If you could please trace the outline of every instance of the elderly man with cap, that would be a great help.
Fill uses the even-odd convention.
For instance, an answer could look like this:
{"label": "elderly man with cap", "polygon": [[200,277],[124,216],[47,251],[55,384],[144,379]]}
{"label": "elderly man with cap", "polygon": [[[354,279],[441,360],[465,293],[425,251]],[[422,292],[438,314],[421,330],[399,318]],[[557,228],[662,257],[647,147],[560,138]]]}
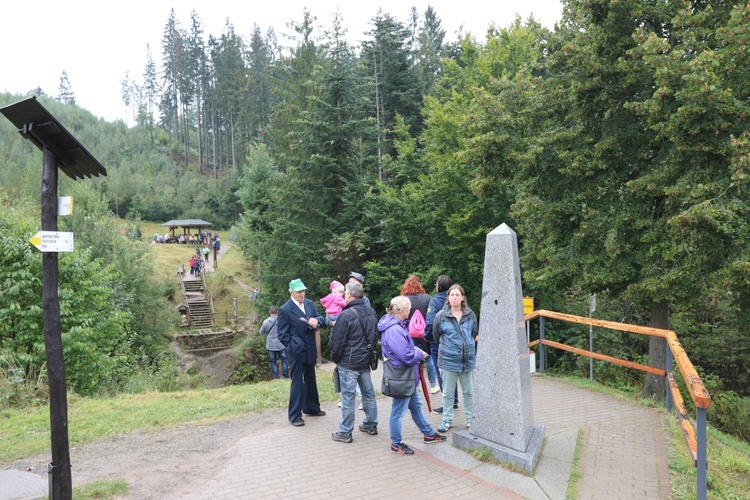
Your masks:
{"label": "elderly man with cap", "polygon": [[[364,279],[363,275],[357,272],[352,271],[348,276],[348,281],[349,283],[353,282],[357,282],[363,286],[364,284]],[[367,307],[371,307],[370,299],[365,296],[363,297],[364,303]]]}
{"label": "elderly man with cap", "polygon": [[277,324],[277,337],[284,345],[291,360],[291,383],[288,413],[289,421],[297,427],[305,424],[301,413],[312,416],[322,416],[326,414],[320,407],[315,371],[317,356],[315,333],[322,325],[324,320],[311,300],[305,298],[306,287],[300,279],[294,279],[289,284],[290,299],[283,305],[279,309]]}

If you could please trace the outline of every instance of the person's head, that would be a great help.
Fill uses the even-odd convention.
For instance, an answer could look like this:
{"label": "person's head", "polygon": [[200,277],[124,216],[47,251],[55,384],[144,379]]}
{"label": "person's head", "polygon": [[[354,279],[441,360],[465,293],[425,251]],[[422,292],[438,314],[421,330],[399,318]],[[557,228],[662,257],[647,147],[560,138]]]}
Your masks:
{"label": "person's head", "polygon": [[305,298],[306,287],[300,279],[295,279],[289,282],[289,291],[291,296],[294,300],[298,302],[302,302]]}
{"label": "person's head", "polygon": [[330,283],[329,287],[331,291],[330,292],[343,294],[344,290],[344,285],[338,281],[336,280],[335,280]]}
{"label": "person's head", "polygon": [[356,281],[363,285],[364,283],[364,278],[362,274],[355,272],[351,272],[348,276],[348,280],[349,282]]}
{"label": "person's head", "polygon": [[410,275],[404,282],[401,288],[400,294],[403,296],[410,295],[416,295],[426,293],[422,285],[419,277],[415,275]]}
{"label": "person's head", "polygon": [[411,302],[407,297],[403,296],[398,296],[391,299],[390,305],[388,309],[388,313],[394,317],[399,320],[403,320],[408,318],[411,308]]}
{"label": "person's head", "polygon": [[451,307],[452,308],[458,308],[463,309],[467,306],[465,292],[461,285],[455,284],[448,289],[447,296],[447,300]]}
{"label": "person's head", "polygon": [[438,293],[446,291],[450,288],[452,284],[452,280],[448,276],[444,275],[439,275],[436,281],[436,289]]}
{"label": "person's head", "polygon": [[270,306],[269,311],[269,315],[270,315],[274,316],[278,314],[279,309],[277,306],[273,305],[274,306]]}
{"label": "person's head", "polygon": [[364,297],[364,291],[362,285],[358,281],[348,282],[345,288],[345,292],[344,296],[346,301],[349,302],[356,299],[360,299]]}

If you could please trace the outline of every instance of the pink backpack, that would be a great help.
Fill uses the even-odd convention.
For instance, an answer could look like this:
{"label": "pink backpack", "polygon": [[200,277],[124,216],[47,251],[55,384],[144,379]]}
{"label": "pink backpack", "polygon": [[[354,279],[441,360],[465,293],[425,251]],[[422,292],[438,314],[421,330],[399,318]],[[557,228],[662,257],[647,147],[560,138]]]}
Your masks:
{"label": "pink backpack", "polygon": [[409,322],[408,329],[410,337],[419,339],[424,338],[424,334],[426,325],[424,318],[420,310],[416,309]]}

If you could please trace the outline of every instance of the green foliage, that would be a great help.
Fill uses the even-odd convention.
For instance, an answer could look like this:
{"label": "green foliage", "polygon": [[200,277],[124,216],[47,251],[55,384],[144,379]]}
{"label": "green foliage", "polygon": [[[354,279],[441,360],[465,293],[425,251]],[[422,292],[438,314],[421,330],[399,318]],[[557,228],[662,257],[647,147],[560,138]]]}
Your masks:
{"label": "green foliage", "polygon": [[741,397],[732,391],[726,391],[712,396],[712,403],[709,409],[709,417],[713,426],[727,433],[741,438],[750,444],[750,397]]}
{"label": "green foliage", "polygon": [[73,493],[76,499],[87,500],[91,500],[108,499],[127,494],[128,490],[128,484],[122,479],[116,479],[112,480],[104,480],[96,481],[80,486],[74,488]]}
{"label": "green foliage", "polygon": [[229,382],[232,385],[259,382],[265,380],[270,380],[272,376],[267,359],[267,351],[265,347],[265,336],[256,336],[245,344],[243,350],[243,356],[233,372]]}

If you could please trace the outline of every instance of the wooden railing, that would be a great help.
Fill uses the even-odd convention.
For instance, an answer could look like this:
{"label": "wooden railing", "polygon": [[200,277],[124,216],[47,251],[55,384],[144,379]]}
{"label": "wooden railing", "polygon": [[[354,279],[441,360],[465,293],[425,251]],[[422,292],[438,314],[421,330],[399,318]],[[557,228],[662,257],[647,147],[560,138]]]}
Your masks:
{"label": "wooden railing", "polygon": [[[706,415],[711,399],[699,376],[673,331],[596,319],[571,315],[547,310],[537,310],[525,316],[527,322],[538,318],[540,323],[540,339],[529,343],[529,348],[539,345],[539,371],[544,374],[545,366],[544,346],[552,347],[595,359],[665,377],[667,382],[666,398],[668,411],[674,409],[681,426],[688,450],[693,459],[697,474],[697,497],[702,500],[707,498]],[[664,369],[644,365],[551,341],[545,338],[544,318],[553,319],[603,328],[665,338],[668,347],[666,365]],[[694,428],[673,374],[673,364],[676,364],[686,385],[696,409],[696,424]]]}

